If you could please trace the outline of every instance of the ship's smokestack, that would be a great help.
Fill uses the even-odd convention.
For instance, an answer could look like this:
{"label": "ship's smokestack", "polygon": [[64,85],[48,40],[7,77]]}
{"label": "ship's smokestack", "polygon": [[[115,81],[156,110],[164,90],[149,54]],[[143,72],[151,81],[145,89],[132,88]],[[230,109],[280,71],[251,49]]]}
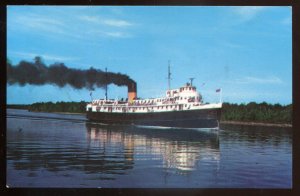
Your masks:
{"label": "ship's smokestack", "polygon": [[137,89],[136,82],[130,82],[132,83],[128,84],[128,102],[129,102],[137,98]]}

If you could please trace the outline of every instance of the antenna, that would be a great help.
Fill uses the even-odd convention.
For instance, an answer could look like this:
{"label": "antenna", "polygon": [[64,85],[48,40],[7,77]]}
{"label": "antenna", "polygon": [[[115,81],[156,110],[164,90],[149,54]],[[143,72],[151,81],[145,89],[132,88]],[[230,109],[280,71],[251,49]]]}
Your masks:
{"label": "antenna", "polygon": [[105,100],[107,100],[107,91],[108,87],[107,82],[107,68],[105,68],[105,79],[106,83],[105,90]]}
{"label": "antenna", "polygon": [[193,86],[192,84],[194,79],[196,78],[189,78],[191,82],[190,85]]}
{"label": "antenna", "polygon": [[168,88],[170,91],[171,87],[171,78],[172,80],[171,76],[170,65],[170,59],[168,62]]}

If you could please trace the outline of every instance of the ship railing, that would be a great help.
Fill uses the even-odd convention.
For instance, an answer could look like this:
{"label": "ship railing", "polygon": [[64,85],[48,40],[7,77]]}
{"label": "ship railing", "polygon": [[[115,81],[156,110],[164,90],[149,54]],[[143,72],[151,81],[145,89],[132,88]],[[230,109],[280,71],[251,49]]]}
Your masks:
{"label": "ship railing", "polygon": [[157,105],[157,103],[155,102],[140,102],[142,103],[138,102],[134,102],[130,103],[129,101],[128,105],[133,106],[146,106],[153,105]]}

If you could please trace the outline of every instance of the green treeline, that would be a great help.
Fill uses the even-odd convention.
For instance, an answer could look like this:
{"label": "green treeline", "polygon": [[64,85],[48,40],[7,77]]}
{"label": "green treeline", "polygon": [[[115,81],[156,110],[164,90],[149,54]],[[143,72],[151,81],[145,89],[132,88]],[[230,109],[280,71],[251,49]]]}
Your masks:
{"label": "green treeline", "polygon": [[292,122],[292,104],[291,104],[284,106],[277,104],[271,105],[273,104],[267,104],[266,102],[260,103],[251,102],[247,104],[237,104],[223,103],[221,120],[230,121],[254,122],[271,123],[284,123],[291,124]]}
{"label": "green treeline", "polygon": [[82,101],[80,102],[58,102],[54,103],[50,102],[42,102],[31,104],[28,108],[29,111],[40,112],[59,112],[78,113],[84,113],[87,102]]}
{"label": "green treeline", "polygon": [[24,109],[28,110],[28,109],[30,105],[22,104],[9,104],[8,103],[7,108],[16,109]]}
{"label": "green treeline", "polygon": [[[223,103],[221,120],[226,121],[256,122],[269,123],[281,123],[292,124],[292,104],[287,105],[283,106],[279,104],[267,104],[266,102],[260,103],[251,102],[247,104],[239,104]],[[36,103],[29,105],[8,105],[7,108],[24,109],[28,109],[29,111],[42,112],[58,112],[81,113],[85,113],[85,109],[87,102],[82,101],[80,102],[58,102],[54,103],[50,102],[44,102]]]}

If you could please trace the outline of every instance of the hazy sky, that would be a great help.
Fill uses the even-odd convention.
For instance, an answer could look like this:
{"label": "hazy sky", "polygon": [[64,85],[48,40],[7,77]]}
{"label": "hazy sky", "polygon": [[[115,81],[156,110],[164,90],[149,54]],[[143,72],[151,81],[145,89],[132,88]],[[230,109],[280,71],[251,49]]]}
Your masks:
{"label": "hazy sky", "polygon": [[[92,66],[104,70],[106,66],[109,71],[123,73],[128,75],[137,82],[138,97],[145,98],[163,96],[167,87],[167,66],[170,59],[172,75],[171,88],[177,88],[186,83],[190,77],[195,77],[194,84],[203,96],[205,101],[212,102],[218,101],[219,97],[215,90],[222,87],[223,101],[234,103],[262,102],[288,104],[292,102],[292,32],[291,7],[252,7],[154,6],[149,7],[141,6],[94,6],[8,6],[7,17],[7,55],[14,65],[23,60],[32,61],[35,56],[41,56],[47,65],[56,62],[63,62],[67,66],[73,68],[88,69]],[[29,103],[45,101],[90,101],[89,90],[74,90],[69,86],[62,88],[50,85],[38,86],[27,85],[23,87],[16,85],[7,85],[7,103]],[[108,94],[109,98],[127,97],[127,88],[110,85]],[[104,98],[104,89],[96,89],[93,93],[93,98]]]}

